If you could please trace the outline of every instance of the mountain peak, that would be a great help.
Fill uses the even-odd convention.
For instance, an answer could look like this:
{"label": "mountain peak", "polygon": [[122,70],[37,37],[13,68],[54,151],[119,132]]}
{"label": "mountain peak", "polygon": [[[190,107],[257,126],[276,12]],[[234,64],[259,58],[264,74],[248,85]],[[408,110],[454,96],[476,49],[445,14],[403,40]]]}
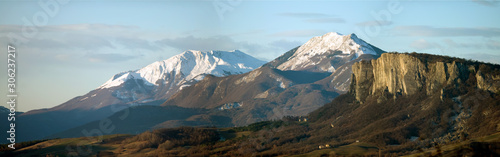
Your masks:
{"label": "mountain peak", "polygon": [[[128,72],[123,72],[116,74],[109,80],[98,88],[110,88],[116,86],[118,86],[122,84],[126,81],[130,79],[143,79],[139,74],[134,71],[126,71]],[[149,84],[147,85],[151,85],[153,84]]]}
{"label": "mountain peak", "polygon": [[321,67],[315,70],[333,72],[336,68],[328,61],[335,60],[340,60],[334,58],[345,58],[349,61],[358,57],[365,54],[374,55],[378,55],[377,49],[364,41],[358,38],[355,34],[343,35],[339,33],[335,32],[330,32],[321,36],[313,37],[307,42],[303,45],[299,47],[293,55],[289,57],[287,61],[278,66],[278,69],[283,70],[305,70],[309,69],[313,67]]}
{"label": "mountain peak", "polygon": [[[211,74],[217,76],[227,76],[227,75],[244,73],[252,70],[264,64],[264,62],[254,58],[238,50],[228,51],[209,51],[187,50],[182,53],[162,61],[158,61],[138,70],[119,73],[114,76],[104,84],[98,88],[109,88],[121,85],[127,80],[132,79],[142,79],[148,85],[157,85],[159,80],[169,81],[167,78],[174,75],[180,75],[173,78],[179,83],[188,82],[193,79],[197,80],[201,80],[205,74]],[[182,78],[181,81],[177,79]]]}
{"label": "mountain peak", "polygon": [[328,33],[327,33],[321,36],[323,38],[332,37],[336,37],[345,36],[343,34],[336,32],[330,32]]}
{"label": "mountain peak", "polygon": [[314,37],[304,44],[297,50],[303,53],[308,53],[322,54],[328,52],[328,50],[335,50],[340,51],[344,54],[351,54],[355,53],[360,55],[363,54],[371,54],[376,55],[375,50],[364,41],[358,38],[355,34],[345,35],[335,32],[331,32],[321,36]]}
{"label": "mountain peak", "polygon": [[345,35],[338,32],[329,32],[321,36],[321,37],[325,38],[330,37],[342,37],[346,36],[352,39],[359,39],[355,33],[352,33],[348,35]]}

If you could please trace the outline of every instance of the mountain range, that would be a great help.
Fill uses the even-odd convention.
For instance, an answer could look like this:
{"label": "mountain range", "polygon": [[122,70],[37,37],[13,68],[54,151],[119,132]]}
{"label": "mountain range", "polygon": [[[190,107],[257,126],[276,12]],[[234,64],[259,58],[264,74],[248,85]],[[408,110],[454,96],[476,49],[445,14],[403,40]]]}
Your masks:
{"label": "mountain range", "polygon": [[[124,120],[119,117],[124,113],[116,113],[107,118],[121,123],[115,123],[116,129],[108,134],[114,134],[119,133],[132,134],[158,128],[170,128],[182,126],[215,126],[219,127],[242,126],[261,121],[281,118],[285,116],[303,116],[329,102],[340,94],[347,92],[350,83],[351,65],[358,61],[378,58],[384,51],[359,39],[355,34],[343,35],[336,33],[328,33],[322,36],[314,37],[303,45],[289,51],[260,67],[246,73],[220,77],[216,75],[207,75],[202,79],[197,80],[195,85],[183,87],[160,105],[173,109],[158,117],[148,117],[151,110],[163,110],[163,108],[147,106],[138,106],[130,109],[130,114]],[[74,137],[83,136],[81,132],[87,128],[98,128],[101,121],[97,120],[50,136],[51,138],[62,137]],[[190,112],[187,117],[182,118],[169,116],[171,112],[176,112],[176,109]],[[325,68],[316,68],[310,65],[317,65]],[[113,83],[105,83],[102,87]],[[142,120],[135,120],[138,116]]]}
{"label": "mountain range", "polygon": [[[262,121],[239,127],[190,127],[168,128],[161,126],[151,131],[146,131],[139,134],[118,134],[105,136],[57,139],[27,143],[22,150],[6,152],[5,155],[67,155],[76,153],[99,156],[145,156],[288,156],[292,155],[311,156],[399,156],[407,155],[414,156],[498,156],[500,152],[498,141],[500,141],[500,65],[444,56],[414,53],[400,53],[391,52],[382,54],[376,59],[362,60],[353,64],[349,88],[348,92],[339,95],[330,102],[303,116],[284,116],[279,119]],[[228,103],[221,106],[208,104],[195,108],[184,108],[167,103],[188,88],[194,93],[197,88],[217,91],[218,86],[240,86],[232,84],[224,85],[224,79],[234,84],[244,76],[256,76],[245,81],[253,84],[254,88],[261,82],[257,78],[264,73],[283,76],[293,82],[293,78],[316,78],[316,72],[310,72],[306,75],[301,71],[283,71],[263,66],[249,73],[218,78],[213,76],[208,76],[196,84],[186,88],[175,94],[162,106],[138,106],[129,110],[128,115],[132,119],[120,121],[120,115],[125,115],[126,109],[106,119],[117,129],[126,132],[122,127],[133,124],[135,130],[149,128],[150,120],[165,118],[180,120],[167,122],[173,124],[185,122],[202,122],[208,119],[223,121],[236,117],[229,114],[219,116],[211,113],[229,113],[234,110],[245,110],[262,111],[246,108],[247,103]],[[87,128],[79,128],[74,131],[96,127],[103,124],[88,123]],[[288,86],[287,82],[283,80],[285,89],[301,84]],[[206,98],[206,92],[199,92],[200,96]],[[239,91],[228,87],[220,87],[232,91]],[[313,79],[301,83],[318,82]],[[231,112],[239,115],[246,112]],[[83,146],[86,151],[78,151]],[[196,86],[210,85],[202,88]],[[275,85],[281,85],[274,80]],[[74,142],[80,142],[75,147]]]}
{"label": "mountain range", "polygon": [[[304,44],[287,52],[275,59],[267,63],[254,58],[238,50],[228,52],[224,51],[210,51],[206,52],[190,50],[165,60],[156,62],[137,70],[122,72],[115,75],[99,87],[82,96],[76,97],[60,105],[47,109],[32,110],[22,114],[17,119],[19,131],[19,141],[39,139],[50,137],[70,137],[81,136],[81,130],[97,124],[103,119],[117,117],[123,109],[137,110],[142,112],[130,112],[140,114],[128,116],[146,117],[148,110],[164,110],[165,107],[170,108],[166,113],[177,112],[187,113],[182,116],[162,116],[154,118],[146,118],[142,121],[129,119],[124,121],[123,125],[111,133],[136,133],[155,128],[186,126],[202,126],[207,125],[223,127],[232,126],[241,126],[260,121],[280,118],[289,115],[304,115],[320,107],[340,94],[347,92],[350,83],[351,65],[361,60],[367,60],[379,57],[384,51],[358,38],[355,34],[345,35],[332,32],[318,37],[314,37]],[[130,129],[141,124],[138,130]],[[144,126],[143,121],[149,121],[148,125]],[[160,105],[164,107],[153,107]],[[140,108],[146,105],[145,109]]]}
{"label": "mountain range", "polygon": [[[141,69],[117,74],[95,90],[53,108],[19,113],[16,129],[21,140],[52,139],[27,142],[19,145],[22,149],[14,151],[7,151],[2,155],[66,155],[74,153],[95,155],[156,156],[284,156],[301,154],[305,156],[372,156],[386,154],[391,156],[412,155],[438,156],[444,154],[459,156],[494,156],[499,154],[500,128],[500,65],[444,56],[415,53],[385,52],[351,34],[328,33],[314,38],[267,63],[258,60],[239,51],[188,51],[164,61],[156,62]],[[85,152],[74,152],[81,146],[88,148]],[[0,112],[8,112],[7,108],[0,108]]]}
{"label": "mountain range", "polygon": [[233,124],[237,126],[247,125],[259,121],[274,119],[279,119],[284,116],[303,116],[329,102],[338,95],[346,92],[349,86],[352,72],[351,65],[361,60],[375,59],[385,52],[357,38],[355,34],[341,35],[337,33],[328,33],[324,35],[313,38],[300,47],[293,49],[274,60],[257,69],[245,74],[223,77],[208,77],[195,85],[178,92],[165,102],[162,106],[176,105],[181,107],[213,109],[221,107],[226,104],[239,104],[237,109],[224,115],[232,119]]}
{"label": "mountain range", "polygon": [[19,141],[40,139],[52,134],[84,124],[93,121],[105,118],[119,111],[131,106],[150,105],[159,105],[169,98],[170,96],[184,88],[194,84],[203,79],[206,75],[217,76],[225,76],[246,73],[266,63],[237,50],[231,51],[210,51],[206,52],[190,50],[162,61],[155,62],[140,69],[131,71],[123,72],[115,75],[99,87],[82,96],[78,96],[60,105],[47,109],[42,109],[29,111],[17,117]]}

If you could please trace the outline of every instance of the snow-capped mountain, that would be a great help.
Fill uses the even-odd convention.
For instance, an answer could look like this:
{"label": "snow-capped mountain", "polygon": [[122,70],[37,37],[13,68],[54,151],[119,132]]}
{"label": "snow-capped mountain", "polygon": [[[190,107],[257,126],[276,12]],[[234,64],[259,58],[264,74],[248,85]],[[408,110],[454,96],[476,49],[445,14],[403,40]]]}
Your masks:
{"label": "snow-capped mountain", "polygon": [[379,55],[382,51],[360,39],[355,34],[343,35],[335,32],[331,32],[320,36],[314,37],[297,49],[294,54],[289,57],[286,61],[277,66],[277,69],[284,70],[300,70],[315,71],[334,72],[342,65],[346,62],[353,60],[364,54],[375,55]]}
{"label": "snow-capped mountain", "polygon": [[[101,86],[98,88],[109,88],[121,85],[127,80],[132,79],[138,79],[143,80],[145,84],[157,86],[171,82],[175,82],[178,85],[187,85],[186,83],[194,80],[197,81],[203,79],[204,75],[209,74],[217,76],[225,76],[235,74],[241,74],[252,70],[264,64],[264,62],[254,58],[238,50],[230,51],[232,52],[220,51],[212,51],[206,52],[190,50],[166,60],[155,62],[141,69],[117,74]],[[175,74],[176,77],[170,78],[171,74]],[[164,81],[157,82],[162,79]]]}
{"label": "snow-capped mountain", "polygon": [[18,127],[23,128],[21,141],[28,140],[39,139],[48,135],[84,124],[89,122],[107,117],[120,110],[130,106],[141,105],[159,105],[164,102],[172,95],[184,88],[193,84],[203,79],[206,75],[225,76],[248,72],[261,66],[265,62],[257,59],[238,50],[230,51],[211,51],[205,52],[190,50],[162,61],[158,61],[137,70],[124,72],[117,74],[100,86],[86,94],[82,96],[78,96],[62,104],[52,108],[46,109],[33,110],[25,113],[16,118],[17,122],[22,123]]}
{"label": "snow-capped mountain", "polygon": [[[217,51],[202,52],[198,51],[187,51],[166,60],[155,62],[140,69],[116,74],[103,84],[85,95],[76,97],[56,107],[28,112],[19,116],[19,120],[24,124],[19,126],[20,130],[24,130],[23,136],[27,139],[39,139],[49,134],[78,126],[93,121],[105,118],[111,115],[123,116],[118,111],[127,107],[135,105],[145,105],[137,108],[163,104],[164,108],[174,106],[190,110],[195,109],[200,112],[182,123],[165,121],[161,126],[175,126],[199,124],[209,125],[218,124],[225,126],[244,125],[259,121],[280,118],[285,115],[304,115],[330,101],[339,94],[347,91],[349,86],[352,72],[351,67],[354,63],[361,60],[378,58],[383,51],[363,41],[352,34],[343,36],[337,33],[329,33],[322,36],[313,38],[303,45],[289,51],[267,64],[244,53],[236,50],[231,52]],[[153,116],[149,110],[136,116],[141,117]],[[122,123],[128,128],[135,129],[127,123]],[[144,127],[143,121],[139,121],[140,125]]]}
{"label": "snow-capped mountain", "polygon": [[342,93],[348,91],[352,72],[351,68],[352,64],[361,60],[377,59],[384,51],[360,39],[355,34],[343,35],[335,32],[331,32],[320,36],[314,37],[304,44],[291,50],[265,65],[274,68],[282,70],[311,71],[309,72],[328,72],[333,74],[323,81],[324,84],[336,89],[336,91]]}
{"label": "snow-capped mountain", "polygon": [[280,118],[287,115],[303,116],[329,102],[338,95],[348,91],[352,72],[351,68],[353,64],[361,60],[377,59],[383,51],[363,41],[352,34],[343,36],[337,33],[328,33],[322,36],[312,38],[304,44],[287,52],[265,65],[248,73],[221,78],[209,77],[175,94],[166,101],[162,106],[178,106],[188,108],[199,108],[221,110],[228,114],[234,125],[245,125],[259,121]]}
{"label": "snow-capped mountain", "polygon": [[99,100],[100,104],[93,104],[81,107],[88,109],[96,109],[105,106],[118,103],[126,103],[138,104],[162,99],[165,100],[180,90],[201,80],[207,75],[213,75],[218,77],[245,73],[261,66],[265,62],[257,59],[238,50],[230,51],[210,51],[206,52],[189,50],[165,60],[155,62],[140,69],[132,71],[123,72],[115,75],[102,85],[95,90],[83,96],[79,101],[92,101],[92,99],[99,99],[104,95],[112,95],[103,100]]}

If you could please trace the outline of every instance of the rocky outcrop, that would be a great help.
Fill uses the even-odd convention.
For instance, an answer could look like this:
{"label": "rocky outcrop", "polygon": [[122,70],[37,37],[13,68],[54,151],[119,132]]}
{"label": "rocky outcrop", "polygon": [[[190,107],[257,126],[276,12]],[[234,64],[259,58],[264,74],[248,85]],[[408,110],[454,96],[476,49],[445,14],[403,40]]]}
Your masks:
{"label": "rocky outcrop", "polygon": [[[421,91],[429,95],[440,91],[447,86],[457,86],[464,83],[471,76],[475,76],[477,81],[477,88],[496,93],[500,92],[500,75],[495,75],[485,74],[478,69],[478,64],[469,63],[463,60],[452,60],[452,59],[428,61],[428,58],[422,58],[417,55],[392,53],[386,53],[376,60],[364,61],[355,63],[352,67],[353,72],[350,92],[355,95],[356,99],[362,103],[371,94],[387,92],[395,96],[402,95],[411,95]],[[425,56],[429,57],[430,55]]]}
{"label": "rocky outcrop", "polygon": [[480,71],[479,70],[476,74],[477,84],[478,88],[486,90],[491,92],[498,93],[500,92],[500,75],[492,75],[484,74]]}

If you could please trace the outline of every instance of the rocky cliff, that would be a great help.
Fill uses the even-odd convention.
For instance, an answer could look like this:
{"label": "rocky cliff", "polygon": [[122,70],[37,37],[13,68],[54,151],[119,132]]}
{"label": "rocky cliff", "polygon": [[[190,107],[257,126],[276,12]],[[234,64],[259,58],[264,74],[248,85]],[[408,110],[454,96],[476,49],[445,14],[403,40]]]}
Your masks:
{"label": "rocky cliff", "polygon": [[395,97],[403,95],[412,95],[418,92],[424,92],[428,95],[437,94],[443,94],[444,87],[451,88],[457,87],[461,84],[465,84],[465,81],[472,81],[474,86],[480,89],[496,93],[500,92],[500,75],[494,65],[469,61],[461,59],[430,55],[418,54],[385,53],[379,58],[375,60],[365,61],[355,63],[352,67],[353,72],[350,92],[355,95],[356,100],[362,103],[371,95],[387,93]]}

